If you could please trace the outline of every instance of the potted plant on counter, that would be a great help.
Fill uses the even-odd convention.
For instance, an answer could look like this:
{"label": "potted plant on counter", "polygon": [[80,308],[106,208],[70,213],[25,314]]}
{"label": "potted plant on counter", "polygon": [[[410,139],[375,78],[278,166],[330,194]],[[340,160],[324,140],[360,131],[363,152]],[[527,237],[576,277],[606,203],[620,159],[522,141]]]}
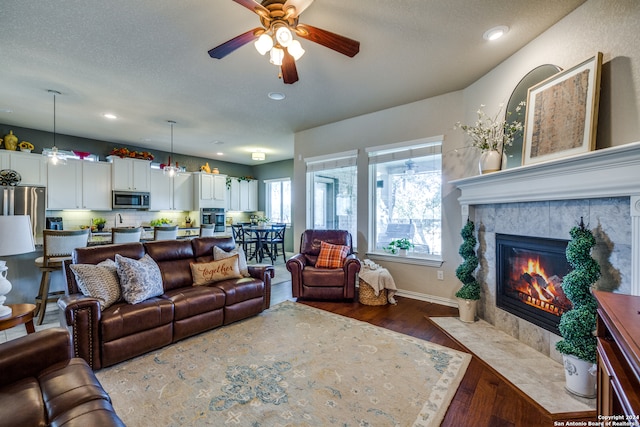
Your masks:
{"label": "potted plant on counter", "polygon": [[473,222],[468,219],[461,231],[463,241],[459,249],[459,253],[462,257],[464,261],[460,264],[456,270],[456,277],[462,282],[463,286],[457,291],[455,295],[459,300],[460,321],[471,323],[475,321],[477,306],[477,302],[480,298],[481,290],[480,285],[474,276],[474,272],[479,264],[478,258],[475,251],[477,240],[474,235],[475,227]]}
{"label": "potted plant on counter", "polygon": [[556,343],[556,348],[563,356],[565,371],[566,387],[568,391],[579,396],[593,398],[596,394],[596,371],[597,339],[594,334],[597,320],[597,302],[591,291],[592,285],[600,278],[600,267],[596,260],[591,257],[591,249],[595,246],[596,242],[592,232],[586,228],[581,218],[580,225],[571,229],[570,234],[572,240],[568,243],[566,251],[567,261],[574,269],[563,278],[562,288],[567,297],[573,303],[573,308],[562,315],[559,326],[560,333],[564,339]]}
{"label": "potted plant on counter", "polygon": [[400,256],[406,256],[408,250],[414,247],[414,244],[407,238],[392,240],[388,245],[383,248],[384,250],[393,254],[399,253]]}
{"label": "potted plant on counter", "polygon": [[93,225],[98,229],[96,230],[101,231],[103,230],[106,223],[106,219],[102,218],[96,218],[93,221]]}

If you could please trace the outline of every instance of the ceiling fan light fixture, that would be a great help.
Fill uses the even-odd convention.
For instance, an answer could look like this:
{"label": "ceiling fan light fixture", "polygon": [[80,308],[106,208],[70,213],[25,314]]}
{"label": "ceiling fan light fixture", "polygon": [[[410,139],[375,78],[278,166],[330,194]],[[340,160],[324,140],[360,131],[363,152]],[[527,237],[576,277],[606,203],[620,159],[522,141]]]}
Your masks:
{"label": "ceiling fan light fixture", "polygon": [[276,30],[275,37],[277,41],[281,46],[286,48],[287,47],[292,43],[293,39],[291,32],[288,28],[284,26],[281,26]]}
{"label": "ceiling fan light fixture", "polygon": [[261,55],[265,55],[267,52],[273,48],[273,41],[271,37],[267,34],[263,33],[254,44],[254,45],[256,49]]}
{"label": "ceiling fan light fixture", "polygon": [[252,160],[259,161],[264,161],[266,158],[266,154],[263,152],[252,152],[251,157],[252,155]]}
{"label": "ceiling fan light fixture", "polygon": [[293,40],[289,46],[288,45],[287,49],[289,53],[296,61],[298,60],[304,55],[305,51],[299,41],[295,40]]}
{"label": "ceiling fan light fixture", "polygon": [[281,48],[275,47],[271,49],[270,54],[270,63],[271,63],[277,66],[281,66],[284,56],[284,52]]}

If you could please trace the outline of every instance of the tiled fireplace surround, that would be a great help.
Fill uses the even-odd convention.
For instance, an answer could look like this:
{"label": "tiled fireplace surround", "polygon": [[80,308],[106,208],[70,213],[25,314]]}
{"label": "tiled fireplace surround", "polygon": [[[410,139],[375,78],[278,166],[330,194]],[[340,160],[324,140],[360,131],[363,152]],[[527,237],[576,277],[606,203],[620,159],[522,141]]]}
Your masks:
{"label": "tiled fireplace surround", "polygon": [[460,200],[464,222],[468,217],[475,222],[479,244],[478,251],[480,266],[477,276],[483,287],[482,298],[478,306],[479,317],[515,338],[557,361],[561,361],[561,356],[555,349],[555,344],[561,337],[496,307],[496,282],[495,233],[570,240],[569,230],[580,222],[581,216],[595,235],[597,244],[592,253],[602,267],[602,278],[595,284],[598,288],[626,294],[640,295],[640,142],[591,152],[583,155],[452,181],[461,191]]}

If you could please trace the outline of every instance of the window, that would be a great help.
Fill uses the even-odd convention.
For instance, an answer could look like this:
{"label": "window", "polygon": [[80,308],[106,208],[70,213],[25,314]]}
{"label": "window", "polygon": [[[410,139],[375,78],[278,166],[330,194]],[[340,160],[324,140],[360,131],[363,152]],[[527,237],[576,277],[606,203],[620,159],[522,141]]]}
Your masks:
{"label": "window", "polygon": [[370,252],[383,252],[385,247],[393,240],[404,238],[410,239],[414,246],[410,256],[417,257],[441,256],[441,137],[368,149],[371,185],[372,189]]}
{"label": "window", "polygon": [[348,230],[354,237],[354,245],[357,232],[356,224],[357,200],[357,178],[356,159],[357,151],[332,155],[328,157],[320,157],[309,159],[305,159],[307,171],[307,186],[309,197],[307,221],[307,227],[318,229],[337,229]]}
{"label": "window", "polygon": [[272,222],[291,224],[291,183],[290,178],[284,178],[265,181],[266,185],[266,210],[265,214]]}

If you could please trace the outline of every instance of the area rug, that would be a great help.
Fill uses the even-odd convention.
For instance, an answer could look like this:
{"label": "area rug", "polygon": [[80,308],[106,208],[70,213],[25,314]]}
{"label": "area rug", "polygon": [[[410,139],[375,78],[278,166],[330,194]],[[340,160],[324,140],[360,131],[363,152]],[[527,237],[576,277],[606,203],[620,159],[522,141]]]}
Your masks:
{"label": "area rug", "polygon": [[111,396],[116,411],[128,426],[204,426],[208,425],[273,426],[436,426],[440,424],[470,361],[470,355],[356,320],[286,300],[255,317],[210,331],[132,360],[97,372],[100,381]]}

